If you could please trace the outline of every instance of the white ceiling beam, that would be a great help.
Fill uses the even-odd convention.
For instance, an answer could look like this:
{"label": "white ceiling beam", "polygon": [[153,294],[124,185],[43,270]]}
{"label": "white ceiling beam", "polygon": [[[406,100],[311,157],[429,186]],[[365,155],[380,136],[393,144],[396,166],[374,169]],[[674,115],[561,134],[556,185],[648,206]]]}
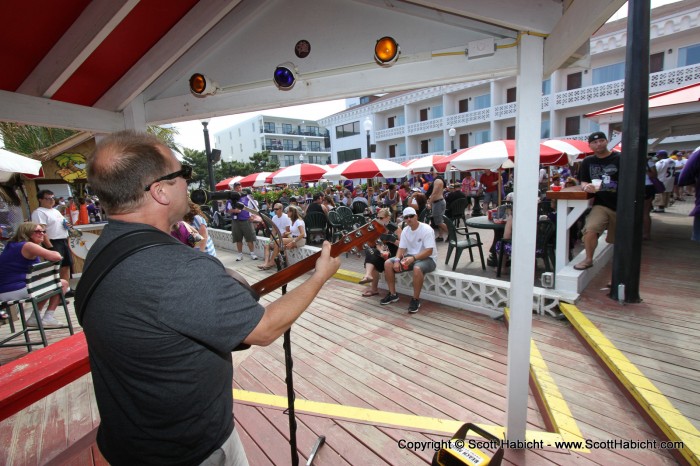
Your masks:
{"label": "white ceiling beam", "polygon": [[222,93],[202,98],[188,94],[146,102],[146,119],[149,125],[206,118],[325,101],[342,98],[390,92],[477,80],[513,76],[517,70],[517,47],[499,50],[495,56],[469,60],[462,56],[442,57],[435,59],[427,58],[384,69],[374,64],[368,67],[362,65],[300,77],[292,90],[280,91],[272,84],[272,77],[267,81],[232,87]]}
{"label": "white ceiling beam", "polygon": [[237,34],[240,28],[253,18],[265,7],[269,4],[271,0],[259,0],[255,1],[244,1],[233,11],[224,17],[197,42],[155,80],[143,91],[144,100],[148,101],[164,92],[178,80],[183,78],[187,73],[211,53],[216,50],[231,37]]}
{"label": "white ceiling beam", "polygon": [[93,0],[88,6],[21,85],[17,92],[28,95],[50,97],[61,87],[137,4],[140,0]]}
{"label": "white ceiling beam", "polygon": [[4,121],[30,125],[73,129],[98,133],[109,133],[124,129],[124,118],[122,114],[84,106],[66,103],[49,99],[10,92],[0,90],[0,121]]}
{"label": "white ceiling beam", "polygon": [[140,60],[110,89],[96,102],[95,107],[110,110],[123,110],[129,103],[133,99],[142,92],[174,63],[238,4],[241,0],[230,1],[214,0],[200,0],[158,43],[142,56]]}
{"label": "white ceiling beam", "polygon": [[[530,31],[542,33],[549,33],[562,15],[562,6],[560,2],[549,0],[520,0],[516,1],[508,0],[411,0],[406,2],[470,18],[486,23],[517,31]],[[583,0],[578,1],[583,4]]]}
{"label": "white ceiling beam", "polygon": [[589,41],[591,36],[618,10],[625,4],[626,0],[577,0],[572,2],[554,28],[545,42],[544,53],[544,76],[549,76],[569,60],[583,44]]}

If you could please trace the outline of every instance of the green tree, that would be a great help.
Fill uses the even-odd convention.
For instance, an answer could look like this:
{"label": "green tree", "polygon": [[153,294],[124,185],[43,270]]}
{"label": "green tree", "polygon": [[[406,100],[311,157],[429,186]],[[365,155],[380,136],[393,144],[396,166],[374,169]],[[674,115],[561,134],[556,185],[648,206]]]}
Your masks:
{"label": "green tree", "polygon": [[272,172],[279,169],[279,164],[276,162],[272,162],[270,158],[270,152],[266,150],[266,151],[256,153],[250,158],[251,162],[251,173],[268,172]]}
{"label": "green tree", "polygon": [[193,173],[192,177],[193,183],[198,183],[198,188],[204,188],[208,189],[209,185],[207,163],[207,159],[204,151],[184,148],[184,152],[182,162],[193,167]]}
{"label": "green tree", "polygon": [[175,136],[179,134],[179,132],[175,127],[147,126],[147,132],[156,136],[168,146],[173,151],[183,155],[182,151],[183,147],[175,142]]}
{"label": "green tree", "polygon": [[17,153],[29,156],[60,142],[78,132],[77,131],[58,128],[52,128],[24,125],[8,122],[0,122],[0,134],[4,142],[4,147],[8,150]]}

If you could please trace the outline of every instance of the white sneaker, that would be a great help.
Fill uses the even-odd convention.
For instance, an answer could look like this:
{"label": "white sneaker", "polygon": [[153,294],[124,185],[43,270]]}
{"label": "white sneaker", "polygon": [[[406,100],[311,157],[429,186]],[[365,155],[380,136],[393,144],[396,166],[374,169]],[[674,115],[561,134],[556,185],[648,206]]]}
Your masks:
{"label": "white sneaker", "polygon": [[253,260],[257,260],[258,258],[258,256],[254,253],[250,253],[250,258]]}
{"label": "white sneaker", "polygon": [[239,253],[237,258],[234,260],[238,261],[242,261],[243,260],[243,256],[242,253]]}
{"label": "white sneaker", "polygon": [[27,327],[38,327],[38,324],[36,319],[34,315],[33,314],[28,318],[26,319],[26,323]]}
{"label": "white sneaker", "polygon": [[51,316],[50,316],[42,318],[42,323],[44,328],[52,328],[59,327],[63,325],[61,322],[57,321],[55,317]]}

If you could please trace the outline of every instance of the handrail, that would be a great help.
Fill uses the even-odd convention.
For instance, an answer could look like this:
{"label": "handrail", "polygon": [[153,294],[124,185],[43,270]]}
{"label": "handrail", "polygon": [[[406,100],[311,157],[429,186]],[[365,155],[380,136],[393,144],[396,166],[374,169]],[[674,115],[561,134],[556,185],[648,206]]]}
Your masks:
{"label": "handrail", "polygon": [[84,334],[81,332],[52,344],[47,347],[34,351],[21,358],[0,367],[0,421],[7,418],[90,372],[87,346]]}

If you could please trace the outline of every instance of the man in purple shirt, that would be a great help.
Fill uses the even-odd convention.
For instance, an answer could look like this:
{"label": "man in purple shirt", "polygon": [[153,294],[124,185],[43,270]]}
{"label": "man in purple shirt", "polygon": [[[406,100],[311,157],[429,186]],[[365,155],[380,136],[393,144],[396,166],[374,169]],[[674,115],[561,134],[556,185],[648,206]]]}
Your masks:
{"label": "man in purple shirt", "polygon": [[[237,261],[243,261],[243,252],[242,254],[243,245],[242,241],[245,237],[250,253],[250,259],[257,260],[258,258],[254,251],[254,243],[256,236],[252,223],[250,221],[250,213],[244,210],[235,208],[234,204],[226,211],[231,214],[232,221],[231,225],[232,231],[232,240],[236,245],[238,253]],[[233,190],[241,194],[240,200],[246,207],[250,207],[250,196],[242,194],[242,187],[240,183],[236,182]]]}
{"label": "man in purple shirt", "polygon": [[689,216],[694,216],[693,230],[691,238],[694,241],[700,241],[700,146],[691,154],[679,176],[678,185],[680,186],[695,185],[695,208],[690,212]]}

